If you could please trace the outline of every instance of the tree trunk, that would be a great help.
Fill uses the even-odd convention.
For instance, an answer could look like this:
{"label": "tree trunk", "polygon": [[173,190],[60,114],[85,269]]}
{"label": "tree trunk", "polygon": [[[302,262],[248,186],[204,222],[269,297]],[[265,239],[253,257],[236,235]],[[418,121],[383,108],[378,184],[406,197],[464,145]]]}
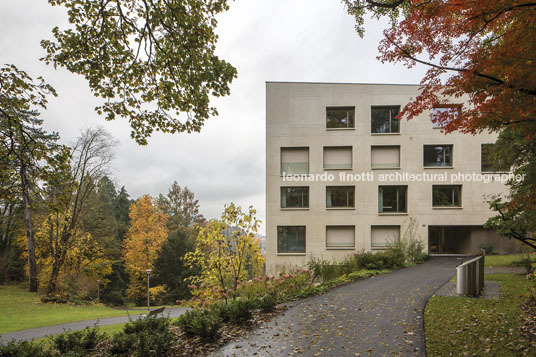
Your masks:
{"label": "tree trunk", "polygon": [[67,249],[67,244],[71,236],[70,231],[67,231],[68,228],[64,228],[64,230],[61,234],[60,238],[60,242],[57,246],[54,252],[53,257],[53,261],[51,273],[46,292],[47,295],[50,296],[54,295],[57,291],[57,282],[60,272],[63,267],[65,263],[68,247]]}
{"label": "tree trunk", "polygon": [[46,293],[48,296],[52,296],[56,292],[57,286],[57,279],[59,275],[60,268],[60,264],[55,260],[53,264],[50,279],[48,284]]}
{"label": "tree trunk", "polygon": [[21,172],[20,170],[22,185],[22,191],[24,210],[24,217],[27,239],[28,263],[29,291],[32,292],[37,292],[38,287],[37,270],[35,250],[34,230],[33,226],[29,193],[28,187],[28,183],[26,179],[26,175],[24,167],[21,167]]}

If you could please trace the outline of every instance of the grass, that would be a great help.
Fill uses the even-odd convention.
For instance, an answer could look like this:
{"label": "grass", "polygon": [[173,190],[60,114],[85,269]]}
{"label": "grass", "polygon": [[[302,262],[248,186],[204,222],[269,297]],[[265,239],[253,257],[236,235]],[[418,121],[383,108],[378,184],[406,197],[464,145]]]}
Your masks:
{"label": "grass", "polygon": [[[527,257],[527,254],[509,254],[507,255],[487,255],[485,258],[485,267],[515,266],[515,263],[520,260]],[[536,255],[534,254],[529,255],[534,259],[536,259]]]}
{"label": "grass", "polygon": [[500,301],[463,297],[453,297],[433,296],[429,301],[426,307],[424,316],[427,356],[456,356],[463,355],[480,356],[484,355],[495,356],[536,356],[536,346],[532,346],[519,335],[520,317],[523,313],[520,307],[521,303],[527,298],[529,289],[534,283],[521,276],[513,274],[491,274],[486,276],[486,280],[500,281],[501,297]]}
{"label": "grass", "polygon": [[0,287],[0,333],[4,333],[21,330],[58,324],[93,319],[126,315],[132,311],[117,310],[100,305],[86,305],[82,306],[70,304],[61,304],[41,303],[38,295],[16,286],[5,285]]}

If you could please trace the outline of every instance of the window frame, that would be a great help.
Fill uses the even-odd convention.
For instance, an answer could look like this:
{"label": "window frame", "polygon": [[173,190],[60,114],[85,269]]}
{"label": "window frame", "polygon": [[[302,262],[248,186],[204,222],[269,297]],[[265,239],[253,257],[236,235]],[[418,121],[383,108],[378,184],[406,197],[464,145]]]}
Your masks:
{"label": "window frame", "polygon": [[[276,229],[277,230],[276,235],[276,250],[278,255],[306,255],[307,249],[307,230],[306,225],[278,225]],[[280,232],[280,228],[286,229],[290,228],[294,228],[297,230],[301,228],[303,228],[303,252],[301,251],[294,251],[282,252],[278,249],[280,249],[280,238],[279,234]],[[297,238],[296,246],[298,246],[298,242],[299,236]],[[285,232],[286,235],[289,232]],[[299,232],[295,233],[299,235]]]}
{"label": "window frame", "polygon": [[[284,174],[283,167],[283,163],[284,165],[283,158],[283,150],[288,149],[292,150],[305,149],[307,150],[307,171],[306,173],[296,174],[299,175],[308,175],[310,172],[310,147],[308,146],[298,146],[294,147],[290,146],[283,146],[285,147],[280,147],[279,154],[279,158],[280,166],[279,164],[280,172],[280,177],[283,177],[283,172]],[[293,173],[287,173],[287,175],[296,175]]]}
{"label": "window frame", "polygon": [[[453,168],[454,156],[453,144],[424,144],[423,147],[423,168],[430,169],[438,168],[442,169],[447,168]],[[426,164],[426,147],[450,147],[450,163],[449,165],[445,165],[431,166]],[[445,151],[444,149],[443,151],[443,160],[444,162],[446,156]]]}
{"label": "window frame", "polygon": [[457,116],[461,113],[462,104],[456,103],[447,103],[445,104],[434,104],[432,108],[432,112],[430,116],[430,120],[432,123],[432,128],[435,129],[443,129],[444,126],[440,126],[432,120],[434,115],[434,110],[437,109],[441,108],[448,109],[456,108],[457,110]]}
{"label": "window frame", "polygon": [[[372,105],[371,108],[371,122],[370,120],[371,128],[371,135],[400,135],[401,131],[401,120],[396,119],[392,117],[392,113],[390,110],[389,115],[389,132],[374,132],[373,129],[374,127],[372,123],[373,123],[373,110],[376,109],[395,109],[399,112],[398,113],[395,117],[399,115],[401,106],[399,105]],[[394,132],[392,130],[393,124],[392,124],[394,120],[398,121],[398,131]]]}
{"label": "window frame", "polygon": [[389,244],[386,244],[382,246],[373,246],[372,237],[372,233],[373,229],[378,227],[383,228],[397,228],[398,232],[398,239],[400,239],[402,233],[401,232],[401,225],[394,225],[388,224],[386,225],[371,225],[370,228],[370,233],[371,231],[370,238],[370,249],[373,250],[384,250],[389,248]]}
{"label": "window frame", "polygon": [[[341,210],[348,209],[355,209],[356,204],[355,201],[356,201],[355,194],[355,186],[349,185],[336,185],[334,186],[326,186],[326,209],[330,210],[334,210],[341,209]],[[332,188],[352,188],[353,198],[352,206],[328,206],[328,190]],[[346,200],[348,201],[349,199],[348,194],[347,192],[347,196]]]}
{"label": "window frame", "polygon": [[[281,186],[280,189],[280,208],[283,210],[305,210],[309,209],[310,200],[309,202],[310,197],[309,194],[310,190],[309,186]],[[306,201],[307,205],[305,206],[303,205],[304,199],[304,195],[302,192],[302,206],[298,207],[283,207],[283,190],[286,189],[290,189],[306,189]]]}
{"label": "window frame", "polygon": [[[343,145],[339,146],[323,146],[322,155],[322,167],[324,171],[333,170],[353,170],[354,162],[353,164],[354,157],[353,146],[349,145]],[[326,168],[325,155],[326,148],[327,149],[335,149],[337,148],[341,149],[345,148],[350,150],[350,167],[342,167],[330,168]]]}
{"label": "window frame", "polygon": [[[325,234],[325,246],[326,250],[355,250],[356,246],[355,241],[356,243],[356,226],[354,225],[342,225],[337,224],[333,225],[326,225]],[[353,245],[351,246],[330,246],[329,247],[327,237],[328,239],[328,229],[331,228],[349,228],[349,227],[353,228]]]}
{"label": "window frame", "polygon": [[[408,215],[408,185],[378,185],[378,202],[377,200],[378,208],[378,215]],[[382,205],[380,205],[380,189],[383,189],[385,187],[392,187],[396,188],[396,199],[397,211],[383,211],[385,210],[380,211],[380,207],[384,207],[383,204],[384,199],[382,190]],[[400,200],[399,188],[405,188],[405,210],[401,211],[398,209]]]}
{"label": "window frame", "polygon": [[[326,109],[326,130],[330,131],[333,130],[355,130],[355,106],[327,106]],[[348,123],[347,127],[329,127],[328,124],[328,119],[329,115],[328,114],[331,109],[332,111],[339,110],[345,110],[349,113],[351,110],[352,115],[351,120],[348,120]],[[350,126],[350,121],[353,126]]]}
{"label": "window frame", "polygon": [[[461,209],[463,205],[462,195],[463,191],[463,185],[432,185],[432,208],[435,209]],[[449,187],[454,188],[458,188],[459,205],[455,205],[455,192],[453,189],[451,195],[452,201],[452,205],[435,205],[434,202],[434,190],[437,188],[447,188]]]}
{"label": "window frame", "polygon": [[[371,170],[399,170],[401,167],[401,161],[402,163],[401,156],[401,145],[371,145],[371,157],[370,155],[371,163]],[[398,166],[384,167],[375,167],[372,158],[372,153],[374,148],[398,148]]]}

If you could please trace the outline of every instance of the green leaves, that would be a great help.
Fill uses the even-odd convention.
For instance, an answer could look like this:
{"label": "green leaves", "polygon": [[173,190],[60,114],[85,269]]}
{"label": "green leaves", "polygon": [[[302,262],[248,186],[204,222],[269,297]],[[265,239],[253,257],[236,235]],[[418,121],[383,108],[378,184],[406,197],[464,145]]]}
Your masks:
{"label": "green leaves", "polygon": [[48,0],[52,6],[66,6],[71,27],[65,30],[55,27],[52,31],[55,41],[43,40],[40,45],[48,52],[43,59],[46,63],[65,68],[86,78],[93,93],[104,100],[95,110],[109,121],[119,117],[128,118],[132,129],[131,136],[143,146],[154,130],[172,133],[199,131],[207,118],[217,114],[217,110],[210,106],[210,98],[229,95],[229,85],[236,76],[236,69],[214,54],[217,36],[214,32],[217,23],[215,15],[228,9],[227,0],[120,0],[103,2],[99,0]]}

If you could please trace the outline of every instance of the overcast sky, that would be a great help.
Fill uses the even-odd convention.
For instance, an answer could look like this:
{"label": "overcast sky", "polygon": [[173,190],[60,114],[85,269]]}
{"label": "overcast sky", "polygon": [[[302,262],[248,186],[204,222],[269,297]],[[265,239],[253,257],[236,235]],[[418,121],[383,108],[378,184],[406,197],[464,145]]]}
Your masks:
{"label": "overcast sky", "polygon": [[232,201],[246,207],[253,204],[263,222],[265,214],[265,81],[297,81],[387,83],[418,83],[423,73],[423,67],[409,70],[400,65],[382,64],[376,59],[378,46],[385,24],[373,20],[367,21],[365,39],[360,39],[354,30],[354,22],[339,0],[244,0],[230,1],[230,10],[219,17],[218,35],[218,54],[237,68],[239,77],[231,84],[231,95],[212,102],[218,109],[220,115],[207,121],[201,133],[189,134],[153,134],[147,146],[139,146],[129,137],[130,129],[126,119],[107,122],[92,109],[98,104],[83,78],[63,70],[55,70],[38,61],[44,53],[39,44],[41,39],[51,38],[51,28],[66,24],[66,14],[62,8],[51,7],[46,0],[0,0],[0,63],[13,63],[33,76],[42,75],[58,91],[59,97],[51,98],[47,111],[43,113],[46,130],[59,132],[63,143],[69,144],[77,137],[81,128],[93,125],[100,125],[113,134],[119,142],[114,163],[114,179],[119,186],[125,186],[133,199],[147,193],[154,196],[166,192],[175,179],[181,186],[188,186],[200,201],[201,211],[207,218],[218,218],[225,203]]}

